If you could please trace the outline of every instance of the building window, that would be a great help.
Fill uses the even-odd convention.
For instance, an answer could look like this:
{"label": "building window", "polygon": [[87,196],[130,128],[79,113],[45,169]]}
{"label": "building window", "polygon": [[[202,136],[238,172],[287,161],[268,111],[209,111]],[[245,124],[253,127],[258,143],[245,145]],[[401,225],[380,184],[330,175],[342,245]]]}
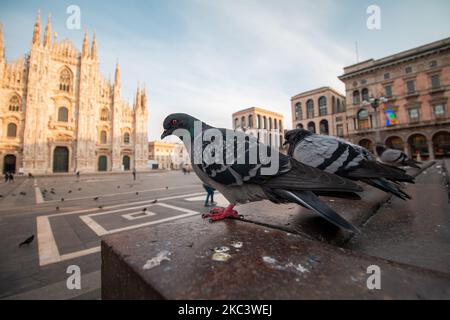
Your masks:
{"label": "building window", "polygon": [[100,116],[101,121],[107,121],[108,119],[108,110],[104,108],[103,110],[102,108],[101,114],[101,118]]}
{"label": "building window", "polygon": [[69,92],[71,91],[71,74],[69,70],[67,69],[65,69],[60,73],[59,90]]}
{"label": "building window", "polygon": [[436,65],[438,65],[436,60],[434,60],[430,62],[430,68],[434,68],[438,66]]}
{"label": "building window", "polygon": [[369,129],[369,117],[368,112],[366,109],[362,109],[358,112],[357,116],[358,122],[358,129],[361,130],[365,130]]}
{"label": "building window", "polygon": [[260,129],[261,129],[261,116],[259,115],[257,115],[257,128]]}
{"label": "building window", "polygon": [[323,97],[320,97],[318,102],[319,104],[319,116],[323,116],[327,115],[327,102],[326,97],[322,96]]}
{"label": "building window", "polygon": [[438,75],[433,75],[430,77],[431,83],[431,87],[432,89],[436,89],[440,87],[440,76]]}
{"label": "building window", "polygon": [[11,138],[15,138],[17,135],[17,125],[14,123],[9,123],[7,127],[7,137]]}
{"label": "building window", "polygon": [[329,130],[328,121],[324,119],[320,123],[320,134],[327,135],[329,134]]}
{"label": "building window", "polygon": [[392,86],[390,85],[388,85],[384,87],[385,91],[385,96],[388,98],[392,97],[393,93],[392,95]]}
{"label": "building window", "polygon": [[100,140],[101,144],[106,144],[107,142],[107,135],[106,131],[102,130],[104,131],[101,131]]}
{"label": "building window", "polygon": [[344,135],[344,129],[342,124],[337,124],[336,127],[336,135],[339,137],[343,137]]}
{"label": "building window", "polygon": [[411,122],[415,122],[419,121],[419,110],[416,108],[411,108],[413,109],[409,109],[408,112],[409,118]]}
{"label": "building window", "polygon": [[390,73],[385,73],[384,76],[385,81],[386,80],[390,79]]}
{"label": "building window", "polygon": [[309,119],[314,118],[314,104],[313,100],[309,99],[311,100],[308,100],[306,104],[307,110],[307,118]]}
{"label": "building window", "polygon": [[367,101],[368,103],[369,99],[369,92],[367,88],[363,88],[365,89],[362,89],[361,93],[362,97],[362,101]]}
{"label": "building window", "polygon": [[406,67],[405,69],[405,73],[408,74],[412,73],[412,67]]}
{"label": "building window", "polygon": [[317,132],[316,131],[315,124],[314,122],[309,122],[308,125],[308,130],[313,133]]}
{"label": "building window", "polygon": [[267,129],[267,120],[266,116],[263,116],[263,129]]}
{"label": "building window", "polygon": [[281,120],[279,120],[279,130],[282,131],[283,129],[283,125]]}
{"label": "building window", "polygon": [[124,144],[129,144],[130,142],[130,135],[129,133],[125,133],[124,136]]}
{"label": "building window", "polygon": [[68,122],[68,109],[65,107],[60,107],[58,110],[58,121],[61,122]]}
{"label": "building window", "polygon": [[433,113],[437,119],[438,118],[444,117],[445,113],[444,105],[443,104],[433,105]]}
{"label": "building window", "polygon": [[358,90],[355,90],[353,93],[353,104],[357,105],[360,104],[360,94]]}
{"label": "building window", "polygon": [[253,128],[253,115],[249,115],[248,118],[248,126],[249,128]]}
{"label": "building window", "polygon": [[298,120],[302,120],[302,107],[300,102],[298,102],[297,104],[296,102],[295,109],[295,119]]}
{"label": "building window", "polygon": [[272,130],[272,119],[270,116],[268,120],[269,120],[269,124],[268,122],[269,126],[269,130]]}
{"label": "building window", "polygon": [[278,123],[277,119],[274,119],[274,129],[277,130],[278,128]]}
{"label": "building window", "polygon": [[10,99],[9,104],[9,111],[13,112],[17,112],[20,111],[20,101],[18,97],[16,96],[14,96]]}
{"label": "building window", "polygon": [[415,92],[415,81],[413,80],[409,80],[406,82],[407,90],[407,94],[414,94]]}
{"label": "building window", "polygon": [[235,123],[234,124],[236,130],[239,126],[239,119],[237,118],[235,118]]}
{"label": "building window", "polygon": [[244,116],[241,118],[241,127],[243,130],[246,126],[245,125],[246,120]]}

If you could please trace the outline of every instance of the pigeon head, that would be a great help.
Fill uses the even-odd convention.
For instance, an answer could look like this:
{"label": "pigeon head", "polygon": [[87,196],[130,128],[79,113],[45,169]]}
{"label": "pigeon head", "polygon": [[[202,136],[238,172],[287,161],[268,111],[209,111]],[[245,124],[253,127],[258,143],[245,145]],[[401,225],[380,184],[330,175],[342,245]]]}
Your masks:
{"label": "pigeon head", "polygon": [[183,129],[188,130],[193,135],[194,125],[195,121],[199,121],[199,120],[187,114],[181,113],[174,113],[166,117],[163,123],[164,132],[162,133],[161,138],[162,139],[173,134],[174,134],[175,130],[179,129]]}
{"label": "pigeon head", "polygon": [[386,150],[386,147],[382,144],[377,144],[375,150],[376,148],[376,152],[379,156],[380,155]]}
{"label": "pigeon head", "polygon": [[284,146],[285,145],[289,144],[291,145],[295,145],[300,141],[304,139],[304,138],[313,134],[309,131],[305,129],[302,129],[298,128],[300,129],[295,129],[287,131],[284,136],[285,138]]}

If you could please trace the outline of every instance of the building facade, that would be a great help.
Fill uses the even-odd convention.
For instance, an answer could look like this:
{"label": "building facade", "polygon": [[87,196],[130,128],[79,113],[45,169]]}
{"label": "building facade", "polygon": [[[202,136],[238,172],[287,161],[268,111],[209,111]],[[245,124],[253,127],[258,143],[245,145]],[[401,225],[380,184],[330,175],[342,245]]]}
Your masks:
{"label": "building facade", "polygon": [[41,23],[39,14],[34,27],[31,49],[25,57],[8,63],[5,58],[3,34],[0,29],[0,167],[3,171],[43,174],[78,171],[83,172],[135,170],[145,169],[147,165],[148,140],[147,133],[148,104],[146,91],[138,87],[132,107],[121,98],[121,85],[119,65],[116,65],[114,83],[110,83],[100,74],[95,35],[90,46],[86,32],[80,53],[69,40],[58,42],[56,36],[52,37],[50,15],[46,25],[43,39],[41,33]]}
{"label": "building facade", "polygon": [[[376,60],[372,59],[344,68],[344,74],[339,77],[345,84],[346,90],[348,133],[348,138],[352,141],[373,150],[377,138],[390,147],[403,150],[409,155],[415,157],[420,154],[422,159],[431,159],[450,156],[450,112],[449,108],[450,88],[450,38],[442,40]],[[373,108],[371,102],[378,98],[379,104],[378,108]]]}
{"label": "building facade", "polygon": [[157,169],[170,170],[175,169],[173,160],[177,146],[177,144],[163,141],[150,141],[148,144],[148,160],[150,160],[157,165]]}
{"label": "building facade", "polygon": [[321,87],[316,89],[301,93],[291,98],[291,109],[293,122],[292,125],[293,128],[304,128],[310,131],[317,133],[342,137],[346,136],[348,133],[346,118],[346,101],[345,96],[340,93],[336,90],[330,87]]}
{"label": "building facade", "polygon": [[258,138],[259,141],[265,144],[278,148],[282,147],[284,140],[284,123],[284,116],[278,113],[257,107],[253,107],[233,113],[232,117],[233,129],[236,130],[241,130]]}

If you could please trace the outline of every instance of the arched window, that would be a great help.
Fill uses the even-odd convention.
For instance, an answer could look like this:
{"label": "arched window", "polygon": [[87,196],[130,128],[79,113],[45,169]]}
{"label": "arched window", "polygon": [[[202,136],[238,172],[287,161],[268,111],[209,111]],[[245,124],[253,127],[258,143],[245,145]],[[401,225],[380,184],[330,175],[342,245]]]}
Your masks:
{"label": "arched window", "polygon": [[253,128],[253,115],[249,115],[248,118],[248,126],[249,128]]}
{"label": "arched window", "polygon": [[68,109],[65,107],[59,107],[58,112],[58,121],[61,122],[68,122]]}
{"label": "arched window", "polygon": [[273,126],[272,125],[272,119],[273,118],[269,117],[269,130],[272,130]]}
{"label": "arched window", "polygon": [[299,103],[296,103],[295,108],[295,119],[298,120],[302,120],[303,117],[302,112],[302,107],[301,102],[297,102]]}
{"label": "arched window", "polygon": [[356,104],[360,104],[361,100],[360,99],[360,94],[358,90],[355,90],[353,93],[353,104],[358,105]]}
{"label": "arched window", "polygon": [[14,123],[9,123],[7,127],[7,137],[14,138],[17,136],[17,125]]}
{"label": "arched window", "polygon": [[266,116],[263,116],[263,129],[267,129],[267,120]]}
{"label": "arched window", "polygon": [[369,92],[367,88],[363,88],[365,89],[362,89],[361,93],[362,97],[362,101],[367,101],[368,103],[369,99]]}
{"label": "arched window", "polygon": [[320,97],[318,101],[319,105],[319,116],[323,116],[327,115],[327,101],[326,97],[322,96],[323,97]]}
{"label": "arched window", "polygon": [[277,119],[274,119],[274,129],[277,130],[278,128],[278,123]]}
{"label": "arched window", "polygon": [[237,118],[235,118],[235,128],[236,130],[239,126],[239,119]]}
{"label": "arched window", "polygon": [[333,95],[332,98],[332,112],[336,113],[337,111],[336,103],[336,99]]}
{"label": "arched window", "polygon": [[303,124],[299,123],[299,125],[298,123],[296,127],[299,129],[303,129],[303,127],[304,129]]}
{"label": "arched window", "polygon": [[261,116],[259,115],[257,115],[257,128],[260,129],[261,129]]}
{"label": "arched window", "polygon": [[59,89],[59,90],[69,92],[71,91],[71,75],[70,71],[66,68],[67,69],[62,70],[60,74]]}
{"label": "arched window", "polygon": [[316,131],[315,124],[314,122],[309,122],[308,125],[308,130],[313,133],[317,132]]}
{"label": "arched window", "polygon": [[307,118],[309,119],[314,117],[314,104],[313,100],[309,99],[311,100],[308,100],[306,104],[307,108]]}
{"label": "arched window", "polygon": [[9,111],[13,112],[17,112],[20,111],[20,100],[17,96],[14,96],[10,99],[9,104]]}
{"label": "arched window", "polygon": [[241,128],[245,128],[246,127],[245,124],[246,120],[244,116],[241,118]]}
{"label": "arched window", "polygon": [[124,134],[124,144],[129,144],[130,142],[130,135],[128,132]]}
{"label": "arched window", "polygon": [[328,121],[324,119],[320,123],[320,134],[324,135],[328,135],[329,133],[329,128]]}
{"label": "arched window", "polygon": [[102,108],[101,114],[101,118],[100,116],[101,121],[107,121],[108,119],[108,111],[105,107],[103,110]]}
{"label": "arched window", "polygon": [[102,132],[101,130],[100,139],[101,144],[106,144],[107,142],[107,135],[106,131],[103,130]]}
{"label": "arched window", "polygon": [[358,122],[358,129],[360,130],[364,130],[369,129],[369,117],[368,112],[366,109],[362,109],[358,112],[357,116]]}
{"label": "arched window", "polygon": [[279,130],[282,131],[283,129],[282,121],[280,119],[279,121]]}

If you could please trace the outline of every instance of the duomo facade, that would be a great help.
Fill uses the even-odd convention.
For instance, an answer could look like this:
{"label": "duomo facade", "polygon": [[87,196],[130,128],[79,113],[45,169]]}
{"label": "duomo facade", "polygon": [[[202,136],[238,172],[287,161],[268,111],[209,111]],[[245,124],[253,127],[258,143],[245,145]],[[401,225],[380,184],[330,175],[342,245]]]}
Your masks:
{"label": "duomo facade", "polygon": [[84,37],[81,53],[69,40],[58,42],[52,36],[50,16],[42,38],[40,15],[38,15],[34,28],[31,49],[25,57],[11,62],[6,61],[3,34],[0,25],[0,168],[4,171],[38,174],[44,174],[70,172],[83,172],[141,170],[147,168],[148,152],[147,120],[148,116],[148,101],[145,89],[138,88],[132,106],[121,97],[121,85],[119,65],[116,65],[114,83],[107,80],[100,74],[95,35],[89,44],[87,32]]}

